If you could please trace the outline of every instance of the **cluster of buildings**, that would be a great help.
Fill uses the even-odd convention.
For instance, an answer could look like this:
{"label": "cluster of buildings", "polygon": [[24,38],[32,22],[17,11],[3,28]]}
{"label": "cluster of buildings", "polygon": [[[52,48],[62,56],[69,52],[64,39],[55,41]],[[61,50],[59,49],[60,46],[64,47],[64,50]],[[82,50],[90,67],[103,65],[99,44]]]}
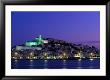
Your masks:
{"label": "cluster of buildings", "polygon": [[23,45],[19,45],[12,48],[12,50],[11,55],[12,59],[91,59],[91,60],[96,58],[100,58],[99,52],[100,53],[99,49],[98,49],[93,46],[89,47],[91,46],[79,44],[68,43],[62,40],[59,40],[51,38],[45,38],[45,39],[41,37],[41,34],[37,39],[36,37],[34,41],[29,41],[27,42]]}

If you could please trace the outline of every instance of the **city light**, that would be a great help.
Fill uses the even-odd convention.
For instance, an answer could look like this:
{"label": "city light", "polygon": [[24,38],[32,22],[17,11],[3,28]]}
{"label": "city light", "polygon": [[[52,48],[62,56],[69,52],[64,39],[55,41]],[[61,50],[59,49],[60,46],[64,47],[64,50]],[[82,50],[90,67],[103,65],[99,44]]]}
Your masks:
{"label": "city light", "polygon": [[15,55],[18,55],[17,51],[16,53],[15,51]]}
{"label": "city light", "polygon": [[78,61],[81,61],[81,59],[78,59]]}
{"label": "city light", "polygon": [[62,41],[58,40],[42,38],[42,37],[40,34],[38,38],[34,38],[36,39],[33,41],[26,42],[25,45],[18,45],[14,48],[12,48],[12,59],[18,60],[21,59],[36,60],[34,59],[39,60],[37,59],[41,60],[39,59],[47,60],[51,59],[55,60],[59,59],[60,60],[65,60],[72,59],[70,60],[78,59],[76,60],[81,61],[83,59],[87,59],[92,60],[96,58],[100,58],[99,51],[98,49],[90,47],[86,45],[86,46],[79,45],[75,45],[71,43],[65,43],[67,42],[60,40]]}
{"label": "city light", "polygon": [[31,63],[33,60],[30,60]]}
{"label": "city light", "polygon": [[47,62],[47,60],[45,60],[43,61]]}
{"label": "city light", "polygon": [[16,63],[18,60],[15,60]]}
{"label": "city light", "polygon": [[91,62],[93,59],[94,58],[90,58]]}

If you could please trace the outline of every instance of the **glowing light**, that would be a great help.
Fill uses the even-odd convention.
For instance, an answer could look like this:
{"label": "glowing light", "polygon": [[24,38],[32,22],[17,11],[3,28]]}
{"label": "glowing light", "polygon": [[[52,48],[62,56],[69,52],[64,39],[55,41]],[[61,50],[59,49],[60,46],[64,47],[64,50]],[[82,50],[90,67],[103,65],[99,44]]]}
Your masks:
{"label": "glowing light", "polygon": [[37,44],[36,42],[26,42],[26,46],[38,45]]}
{"label": "glowing light", "polygon": [[22,57],[19,58],[22,59]]}
{"label": "glowing light", "polygon": [[28,59],[30,58],[28,57],[27,57]]}
{"label": "glowing light", "polygon": [[93,59],[94,58],[90,58],[91,62]]}
{"label": "glowing light", "polygon": [[91,56],[93,56],[93,53],[90,53]]}
{"label": "glowing light", "polygon": [[34,57],[32,58],[36,59],[36,57]]}
{"label": "glowing light", "polygon": [[17,51],[16,53],[15,51],[15,55],[18,55]]}
{"label": "glowing light", "polygon": [[74,57],[80,57],[81,59],[81,54],[79,53],[77,54],[75,54]]}
{"label": "glowing light", "polygon": [[34,60],[29,60],[32,62]]}
{"label": "glowing light", "polygon": [[16,63],[18,60],[15,60]]}
{"label": "glowing light", "polygon": [[33,55],[33,53],[30,53],[30,55]]}
{"label": "glowing light", "polygon": [[42,42],[47,43],[48,43],[48,40],[45,40]]}
{"label": "glowing light", "polygon": [[56,59],[55,55],[53,58]]}
{"label": "glowing light", "polygon": [[64,57],[66,54],[67,53],[63,53]]}
{"label": "glowing light", "polygon": [[61,44],[56,44],[59,45]]}
{"label": "glowing light", "polygon": [[47,56],[47,53],[45,53],[44,56]]}
{"label": "glowing light", "polygon": [[78,59],[78,61],[81,61],[81,59]]}
{"label": "glowing light", "polygon": [[85,58],[84,56],[83,58]]}
{"label": "glowing light", "polygon": [[59,55],[60,59],[62,58],[61,54],[60,57]]}
{"label": "glowing light", "polygon": [[37,40],[35,42],[31,42],[30,40],[30,42],[26,42],[25,44],[26,46],[30,46],[30,47],[34,45],[41,45],[45,42],[46,43],[48,43],[46,40],[46,42],[41,38],[41,35],[39,35],[39,38],[34,38]]}
{"label": "glowing light", "polygon": [[15,59],[15,57],[13,57],[11,58]]}

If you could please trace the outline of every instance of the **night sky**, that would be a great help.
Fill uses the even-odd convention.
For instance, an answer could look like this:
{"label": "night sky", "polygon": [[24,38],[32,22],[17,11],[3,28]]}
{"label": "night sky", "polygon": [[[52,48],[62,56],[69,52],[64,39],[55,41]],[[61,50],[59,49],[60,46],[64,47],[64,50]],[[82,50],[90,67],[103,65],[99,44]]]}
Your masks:
{"label": "night sky", "polygon": [[53,38],[62,40],[70,42],[94,41],[100,41],[100,12],[96,12],[97,11],[93,12],[11,12],[11,45],[13,46],[22,44],[28,41],[32,40],[40,35],[42,35],[42,37],[49,38]]}

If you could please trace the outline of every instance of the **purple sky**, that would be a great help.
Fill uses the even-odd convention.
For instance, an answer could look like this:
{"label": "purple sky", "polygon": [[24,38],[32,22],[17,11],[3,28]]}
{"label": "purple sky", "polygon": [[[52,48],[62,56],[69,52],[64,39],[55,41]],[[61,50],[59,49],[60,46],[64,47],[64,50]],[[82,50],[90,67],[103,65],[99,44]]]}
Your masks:
{"label": "purple sky", "polygon": [[70,42],[94,41],[100,41],[100,12],[12,12],[11,15],[11,34],[12,40],[11,42],[12,46],[17,45],[23,44],[23,43],[27,41],[32,40],[36,37],[37,37],[41,34],[43,37],[54,38],[64,40]]}

